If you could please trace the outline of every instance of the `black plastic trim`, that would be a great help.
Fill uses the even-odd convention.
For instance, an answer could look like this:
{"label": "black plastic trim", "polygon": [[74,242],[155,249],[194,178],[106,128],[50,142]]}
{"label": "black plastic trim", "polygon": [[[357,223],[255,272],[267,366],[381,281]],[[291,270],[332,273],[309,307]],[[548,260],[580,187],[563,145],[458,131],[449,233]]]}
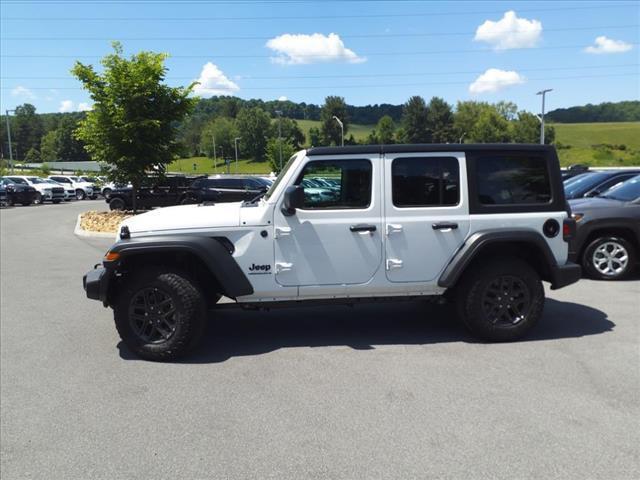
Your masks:
{"label": "black plastic trim", "polygon": [[[216,238],[191,235],[168,235],[166,236],[151,236],[134,238],[114,244],[110,251],[120,254],[119,262],[136,255],[152,253],[160,253],[165,254],[175,252],[183,252],[192,254],[201,260],[221,285],[224,295],[232,298],[253,294],[253,287],[227,248]],[[115,267],[111,262],[103,262],[107,269]]]}
{"label": "black plastic trim", "polygon": [[496,151],[529,151],[527,152],[554,150],[554,147],[536,144],[394,144],[392,145],[362,145],[338,147],[315,147],[311,148],[306,151],[306,156],[333,155],[368,154],[403,153],[424,152],[473,152]]}
{"label": "black plastic trim", "polygon": [[[552,252],[542,235],[534,231],[525,229],[514,229],[510,230],[486,230],[477,232],[471,235],[449,263],[438,280],[438,286],[446,288],[453,287],[473,260],[480,254],[482,249],[490,244],[501,243],[509,244],[514,242],[532,244],[543,256],[547,268],[550,273],[550,278],[544,279],[551,282],[553,289],[573,283],[580,278],[580,267],[569,263],[562,266],[558,265]],[[575,266],[578,270],[578,274],[575,278]]]}

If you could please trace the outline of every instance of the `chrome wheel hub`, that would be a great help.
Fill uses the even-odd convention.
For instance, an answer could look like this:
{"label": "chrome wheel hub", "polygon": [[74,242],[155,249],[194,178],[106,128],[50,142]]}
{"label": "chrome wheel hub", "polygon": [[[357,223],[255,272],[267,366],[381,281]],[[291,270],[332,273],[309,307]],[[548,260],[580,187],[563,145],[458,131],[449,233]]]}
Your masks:
{"label": "chrome wheel hub", "polygon": [[620,274],[626,270],[629,260],[629,256],[627,250],[620,244],[616,242],[610,241],[601,245],[594,250],[591,261],[596,270],[603,275],[608,276],[615,276]]}

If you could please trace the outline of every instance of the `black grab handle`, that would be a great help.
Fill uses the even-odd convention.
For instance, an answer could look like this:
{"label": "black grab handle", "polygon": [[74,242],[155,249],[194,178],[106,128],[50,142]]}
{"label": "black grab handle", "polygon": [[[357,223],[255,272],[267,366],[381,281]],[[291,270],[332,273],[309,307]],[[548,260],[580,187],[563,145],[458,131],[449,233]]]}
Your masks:
{"label": "black grab handle", "polygon": [[455,229],[459,228],[457,223],[449,222],[438,222],[440,223],[436,223],[432,224],[432,228],[435,230]]}
{"label": "black grab handle", "polygon": [[359,225],[354,225],[350,226],[350,231],[353,232],[364,232],[366,231],[371,232],[375,232],[377,228],[375,227],[377,226],[373,225],[357,224]]}

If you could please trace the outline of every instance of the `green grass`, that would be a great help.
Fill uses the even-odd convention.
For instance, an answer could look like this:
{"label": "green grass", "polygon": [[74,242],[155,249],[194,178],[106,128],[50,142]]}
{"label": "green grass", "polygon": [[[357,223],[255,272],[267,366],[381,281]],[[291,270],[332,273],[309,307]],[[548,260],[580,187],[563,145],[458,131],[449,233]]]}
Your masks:
{"label": "green grass", "polygon": [[[347,137],[352,134],[357,141],[364,141],[374,127],[374,125],[350,124],[345,136]],[[308,143],[309,139],[309,130],[313,127],[320,129],[321,122],[316,120],[296,120],[296,121],[304,133]]]}
{"label": "green grass", "polygon": [[[176,160],[169,165],[168,171],[173,173],[196,174],[228,173],[226,166],[220,159],[215,169],[211,158],[203,157],[192,157],[183,159]],[[268,162],[256,162],[245,159],[239,159],[237,169],[235,161],[231,162],[229,173],[252,174],[269,174],[271,170]],[[194,163],[197,168],[194,169]]]}

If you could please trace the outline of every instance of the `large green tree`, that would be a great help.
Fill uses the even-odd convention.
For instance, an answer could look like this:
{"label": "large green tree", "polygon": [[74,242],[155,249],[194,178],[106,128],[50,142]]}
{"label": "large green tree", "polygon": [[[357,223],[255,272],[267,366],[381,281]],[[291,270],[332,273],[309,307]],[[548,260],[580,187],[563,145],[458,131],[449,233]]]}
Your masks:
{"label": "large green tree", "polygon": [[283,117],[285,118],[277,118],[273,120],[271,127],[270,136],[277,139],[279,134],[279,133],[284,140],[288,142],[297,150],[299,150],[305,142],[305,136],[302,130],[294,119]]}
{"label": "large green tree", "polygon": [[426,119],[426,126],[431,142],[436,143],[446,143],[455,141],[454,126],[454,116],[451,106],[441,98],[437,97],[433,97],[427,106]]}
{"label": "large green tree", "polygon": [[[341,145],[343,139],[342,135],[345,134],[345,139],[349,128],[349,119],[347,111],[347,106],[343,97],[335,96],[327,96],[321,111],[321,129],[323,140],[326,145]],[[343,125],[342,129],[334,117],[339,118]]]}
{"label": "large green tree", "polygon": [[511,141],[510,123],[494,108],[489,108],[480,113],[478,120],[472,128],[468,135],[471,142],[478,143],[507,143]]}
{"label": "large green tree", "polygon": [[244,108],[237,114],[236,123],[239,133],[242,138],[242,150],[250,155],[256,161],[262,161],[264,158],[267,139],[270,131],[271,121],[270,117],[265,111],[258,107]]}
{"label": "large green tree", "polygon": [[196,100],[190,96],[194,84],[187,87],[170,87],[164,83],[167,70],[164,63],[168,55],[144,51],[133,55],[128,59],[123,56],[122,46],[117,42],[113,44],[114,52],[104,57],[101,62],[103,69],[101,74],[92,66],[77,62],[71,71],[89,92],[93,102],[93,108],[81,122],[76,136],[84,142],[92,158],[107,166],[110,178],[121,183],[131,182],[134,190],[134,210],[137,190],[150,170],[165,171],[167,165],[180,150],[180,146],[176,140],[176,126],[194,107]]}
{"label": "large green tree", "polygon": [[[202,131],[200,146],[200,151],[205,153],[210,158],[214,158],[214,147],[213,143],[215,137],[216,156],[219,160],[222,156],[227,157],[235,154],[234,139],[240,136],[238,130],[233,120],[225,117],[220,117],[213,120],[206,125]],[[239,148],[243,145],[240,141]]]}
{"label": "large green tree", "polygon": [[426,104],[423,98],[419,96],[412,96],[404,105],[402,119],[402,130],[403,136],[402,141],[408,143],[429,143],[431,140],[427,127],[427,109]]}
{"label": "large green tree", "polygon": [[15,113],[11,123],[12,132],[12,147],[16,159],[22,159],[31,148],[39,149],[40,145],[40,140],[43,134],[42,118],[36,114],[36,109],[32,104],[26,103],[15,108]]}

